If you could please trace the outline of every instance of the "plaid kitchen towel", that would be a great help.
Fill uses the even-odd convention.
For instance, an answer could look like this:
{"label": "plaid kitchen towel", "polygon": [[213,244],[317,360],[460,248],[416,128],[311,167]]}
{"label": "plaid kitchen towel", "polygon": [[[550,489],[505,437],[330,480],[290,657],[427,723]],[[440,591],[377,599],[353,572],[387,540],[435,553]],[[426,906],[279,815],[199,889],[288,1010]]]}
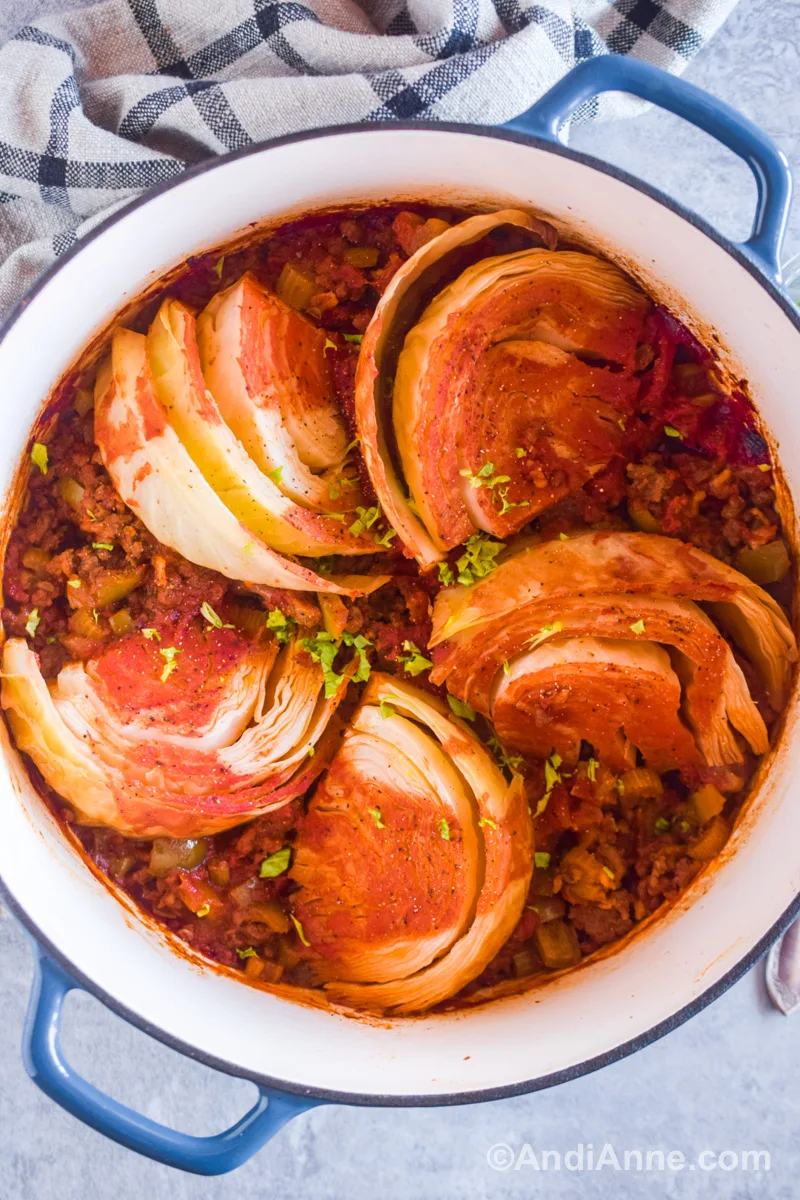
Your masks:
{"label": "plaid kitchen towel", "polygon": [[[0,50],[0,313],[6,310],[53,260],[101,218],[140,191],[178,175],[188,164],[288,132],[340,123],[427,119],[495,124],[521,114],[576,62],[603,53],[631,54],[678,74],[723,22],[736,0],[359,0],[108,0],[25,25]],[[641,102],[611,93],[587,105],[580,118],[597,119],[637,112]]]}

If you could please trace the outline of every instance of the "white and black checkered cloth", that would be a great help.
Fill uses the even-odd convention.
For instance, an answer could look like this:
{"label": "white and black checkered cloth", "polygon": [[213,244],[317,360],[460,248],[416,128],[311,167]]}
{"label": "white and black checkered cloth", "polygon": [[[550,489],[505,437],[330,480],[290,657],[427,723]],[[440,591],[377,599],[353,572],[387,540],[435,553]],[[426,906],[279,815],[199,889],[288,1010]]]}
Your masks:
{"label": "white and black checkered cloth", "polygon": [[[176,176],[190,163],[289,132],[341,123],[426,119],[501,124],[524,111],[576,62],[604,53],[631,54],[678,73],[727,17],[736,0],[359,0],[108,0],[23,27],[0,50],[0,313],[8,308],[47,266],[104,215],[140,191]],[[586,120],[637,112],[639,102],[612,93],[592,102],[580,115]]]}

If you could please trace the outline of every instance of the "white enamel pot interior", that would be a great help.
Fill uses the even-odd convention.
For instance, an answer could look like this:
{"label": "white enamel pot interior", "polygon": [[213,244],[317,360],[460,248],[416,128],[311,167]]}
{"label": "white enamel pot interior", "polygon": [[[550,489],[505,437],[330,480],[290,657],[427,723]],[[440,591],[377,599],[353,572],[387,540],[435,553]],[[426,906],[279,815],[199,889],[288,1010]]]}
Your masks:
{"label": "white enamel pot interior", "polygon": [[[755,797],[718,864],[688,892],[678,907],[616,952],[526,995],[458,1014],[376,1024],[306,1008],[264,993],[174,953],[154,929],[119,903],[79,859],[31,786],[13,750],[0,779],[0,874],[9,902],[38,939],[106,1002],[155,1035],[229,1071],[286,1088],[363,1102],[426,1104],[479,1098],[542,1086],[618,1056],[694,1011],[755,958],[800,891],[800,740],[793,698],[784,735]],[[51,272],[16,313],[0,345],[0,373],[4,392],[0,491],[8,496],[35,417],[54,384],[94,334],[156,277],[189,255],[230,239],[249,224],[350,202],[414,199],[532,207],[630,267],[658,298],[705,336],[715,329],[724,352],[749,381],[795,498],[800,487],[800,407],[796,400],[800,331],[787,302],[721,241],[647,191],[583,158],[520,138],[468,129],[417,127],[330,132],[278,142],[195,171],[114,217]]]}

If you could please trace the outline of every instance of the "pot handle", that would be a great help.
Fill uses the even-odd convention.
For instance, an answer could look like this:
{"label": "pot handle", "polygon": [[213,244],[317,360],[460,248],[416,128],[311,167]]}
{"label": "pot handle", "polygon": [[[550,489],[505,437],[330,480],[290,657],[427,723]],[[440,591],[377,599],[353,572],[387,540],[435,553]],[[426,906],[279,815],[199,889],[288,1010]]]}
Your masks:
{"label": "pot handle", "polygon": [[35,974],[23,1037],[23,1060],[31,1079],[52,1099],[68,1112],[110,1139],[144,1156],[178,1169],[206,1176],[224,1174],[243,1164],[280,1130],[291,1118],[322,1102],[316,1099],[298,1096],[260,1086],[256,1104],[237,1122],[223,1133],[201,1137],[180,1132],[158,1123],[109,1097],[82,1078],[67,1062],[60,1045],[60,1027],[63,1002],[68,992],[81,986],[34,943]]}
{"label": "pot handle", "polygon": [[740,247],[762,271],[780,285],[782,281],[780,255],[791,201],[792,177],[786,157],[779,147],[752,122],[725,103],[693,85],[640,60],[620,55],[604,55],[585,61],[575,67],[526,112],[502,127],[557,143],[560,128],[584,102],[603,92],[620,91],[635,95],[683,118],[711,135],[746,162],[756,179],[757,201],[751,235]]}

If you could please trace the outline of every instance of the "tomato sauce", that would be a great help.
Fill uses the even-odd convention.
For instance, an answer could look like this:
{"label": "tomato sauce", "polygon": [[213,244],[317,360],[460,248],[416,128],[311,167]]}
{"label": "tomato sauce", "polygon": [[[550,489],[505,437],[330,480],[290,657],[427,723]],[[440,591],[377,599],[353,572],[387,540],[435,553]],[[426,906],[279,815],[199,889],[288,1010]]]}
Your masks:
{"label": "tomato sauce", "polygon": [[[198,623],[204,603],[247,636],[263,624],[264,611],[277,606],[302,627],[313,627],[321,618],[314,596],[242,586],[186,560],[156,540],[118,497],[94,444],[91,401],[75,376],[57,391],[46,473],[35,468],[5,556],[3,621],[7,635],[29,638],[48,680],[68,661],[89,660],[131,630],[170,628],[172,640]],[[622,451],[580,491],[541,514],[532,528],[549,536],[582,528],[640,529],[677,536],[744,570],[752,552],[782,541],[769,456],[743,383],[731,389],[722,378],[712,353],[666,311],[654,306],[641,356],[636,413],[626,422]],[[725,813],[700,824],[688,808],[686,780],[670,773],[658,800],[620,796],[604,770],[591,770],[584,761],[570,777],[556,782],[548,805],[535,822],[536,845],[549,848],[537,858],[528,906],[507,945],[468,991],[546,969],[531,939],[542,922],[565,920],[580,958],[617,939],[683,889],[718,848],[743,798],[744,790],[727,799]],[[288,918],[286,902],[295,885],[273,857],[290,845],[305,815],[302,799],[225,833],[173,848],[73,824],[71,813],[33,772],[50,805],[78,837],[94,864],[152,917],[196,950],[256,981],[306,984],[311,981],[302,940]],[[360,336],[394,271],[429,237],[462,215],[455,210],[411,205],[315,215],[291,222],[244,247],[197,256],[127,323],[144,331],[166,293],[197,309],[248,269],[269,288],[305,288],[304,312],[322,328],[348,339],[332,351],[334,384],[344,421],[354,435],[353,383]],[[371,596],[347,602],[347,631],[373,641],[372,667],[404,675],[403,644],[409,640],[425,652],[431,628],[430,603],[441,585],[396,548],[359,561],[359,569],[391,573],[393,583]],[[534,810],[545,787],[544,766],[498,748],[500,760],[523,773]],[[621,881],[610,901],[586,863],[588,851]],[[786,605],[791,574],[767,588]],[[425,669],[412,682],[436,692]],[[479,719],[475,728],[486,738],[492,733]],[[360,688],[351,684],[351,710]]]}

